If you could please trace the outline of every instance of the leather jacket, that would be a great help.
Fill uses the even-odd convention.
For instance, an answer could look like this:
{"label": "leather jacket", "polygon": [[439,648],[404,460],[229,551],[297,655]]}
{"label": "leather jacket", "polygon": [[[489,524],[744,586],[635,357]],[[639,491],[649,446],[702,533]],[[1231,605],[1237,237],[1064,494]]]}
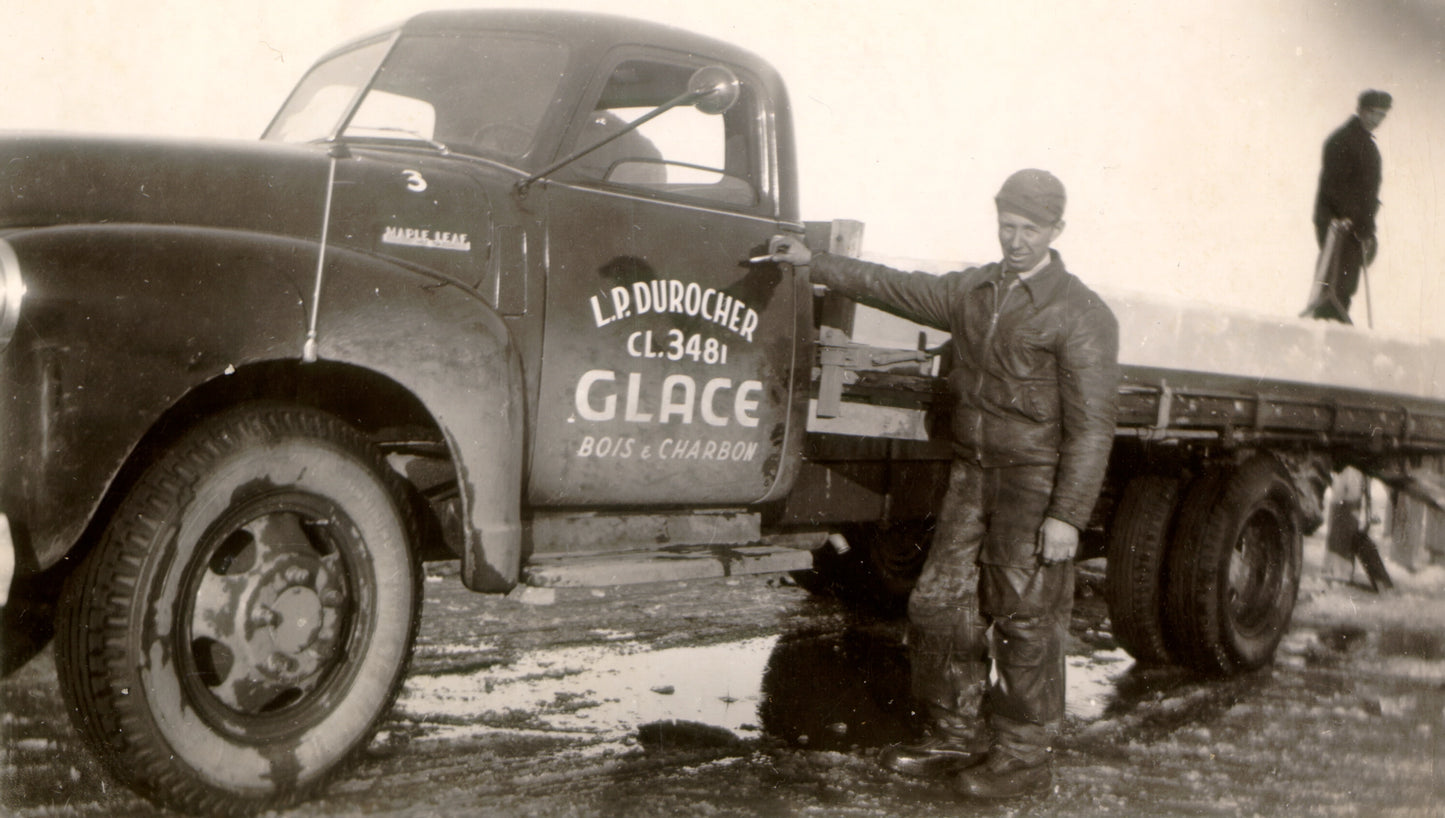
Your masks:
{"label": "leather jacket", "polygon": [[1003,292],[1001,264],[996,263],[939,276],[920,272],[910,273],[841,256],[814,254],[811,279],[855,300],[920,324],[951,332],[952,367],[947,377],[955,401],[952,428],[955,455],[989,467],[1024,465],[1056,465],[1053,495],[1047,514],[1082,529],[1086,526],[1101,487],[1115,433],[1119,381],[1117,321],[1106,303],[1067,270],[1056,250],[1042,270]]}

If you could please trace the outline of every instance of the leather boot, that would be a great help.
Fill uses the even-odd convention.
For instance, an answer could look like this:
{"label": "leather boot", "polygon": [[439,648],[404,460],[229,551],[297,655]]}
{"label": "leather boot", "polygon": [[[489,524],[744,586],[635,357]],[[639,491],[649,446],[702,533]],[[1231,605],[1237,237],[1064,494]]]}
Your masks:
{"label": "leather boot", "polygon": [[987,753],[972,748],[963,740],[949,736],[932,735],[920,741],[910,744],[893,745],[884,749],[879,756],[880,766],[905,775],[923,778],[940,778],[957,773],[983,761]]}
{"label": "leather boot", "polygon": [[961,794],[972,799],[1004,799],[1047,792],[1052,782],[1050,766],[1047,760],[1037,764],[1029,764],[1011,754],[994,752],[989,754],[987,760],[960,773],[954,782],[954,787]]}

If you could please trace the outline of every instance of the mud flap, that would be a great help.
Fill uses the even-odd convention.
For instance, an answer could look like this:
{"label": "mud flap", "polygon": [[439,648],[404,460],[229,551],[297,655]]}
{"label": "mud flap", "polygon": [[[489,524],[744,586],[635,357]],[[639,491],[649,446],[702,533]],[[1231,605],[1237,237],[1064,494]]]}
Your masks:
{"label": "mud flap", "polygon": [[519,577],[523,545],[520,525],[504,522],[469,533],[462,557],[462,582],[470,591],[491,593],[506,593],[516,585]]}

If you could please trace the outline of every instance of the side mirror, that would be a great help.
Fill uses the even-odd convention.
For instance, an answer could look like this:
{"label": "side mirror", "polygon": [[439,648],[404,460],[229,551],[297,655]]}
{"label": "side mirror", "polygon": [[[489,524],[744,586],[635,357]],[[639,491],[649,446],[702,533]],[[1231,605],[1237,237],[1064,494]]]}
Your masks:
{"label": "side mirror", "polygon": [[719,65],[712,65],[698,69],[691,77],[688,84],[688,94],[695,97],[693,104],[696,109],[705,114],[716,115],[726,112],[737,102],[740,94],[740,81],[730,69]]}

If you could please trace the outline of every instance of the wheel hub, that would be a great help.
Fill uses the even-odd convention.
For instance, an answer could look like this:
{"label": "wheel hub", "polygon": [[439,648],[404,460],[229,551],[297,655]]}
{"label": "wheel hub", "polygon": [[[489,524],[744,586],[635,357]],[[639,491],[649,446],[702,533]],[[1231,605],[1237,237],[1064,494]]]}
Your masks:
{"label": "wheel hub", "polygon": [[[320,591],[312,584],[322,573],[293,566],[276,572],[251,595],[249,622],[253,625],[248,636],[246,653],[257,674],[280,684],[304,685],[308,677],[317,672],[334,654],[339,613],[335,604],[329,607],[323,604]],[[299,581],[287,580],[288,575]]]}
{"label": "wheel hub", "polygon": [[328,670],[339,658],[341,628],[350,607],[340,556],[328,537],[329,521],[287,506],[254,514],[220,538],[199,580],[191,617],[190,651],[201,682],[212,697],[230,710],[251,716],[275,711],[304,698],[321,684]]}
{"label": "wheel hub", "polygon": [[278,597],[275,609],[281,621],[279,625],[272,627],[272,638],[276,648],[280,651],[294,654],[304,650],[312,645],[321,629],[323,608],[315,591],[309,587],[295,586],[289,588]]}
{"label": "wheel hub", "polygon": [[1271,558],[1276,554],[1281,554],[1284,548],[1278,522],[1267,514],[1255,514],[1248,522],[1236,541],[1228,567],[1227,603],[1233,619],[1243,629],[1257,628],[1273,608],[1270,594],[1275,584],[1280,581],[1278,558]]}

